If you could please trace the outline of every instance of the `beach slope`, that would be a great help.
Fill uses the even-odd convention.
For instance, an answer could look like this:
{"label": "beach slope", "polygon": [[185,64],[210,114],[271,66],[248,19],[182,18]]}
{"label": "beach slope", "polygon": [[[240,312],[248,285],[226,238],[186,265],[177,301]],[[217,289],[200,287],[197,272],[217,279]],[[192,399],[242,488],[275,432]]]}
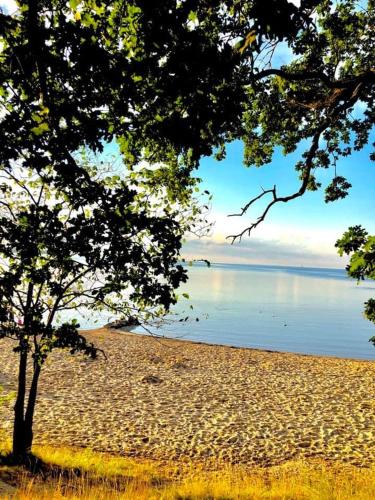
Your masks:
{"label": "beach slope", "polygon": [[[209,459],[247,464],[272,465],[300,457],[316,457],[347,462],[357,465],[367,465],[375,460],[375,362],[300,355],[202,344],[185,341],[169,340],[99,329],[84,334],[106,352],[106,356],[93,361],[60,352],[54,352],[43,369],[35,419],[35,442],[79,446],[131,456],[161,459]],[[8,390],[15,389],[17,362],[15,354],[10,354],[10,341],[2,340],[0,344],[0,384]],[[0,420],[10,431],[12,416],[12,404],[0,409]]]}

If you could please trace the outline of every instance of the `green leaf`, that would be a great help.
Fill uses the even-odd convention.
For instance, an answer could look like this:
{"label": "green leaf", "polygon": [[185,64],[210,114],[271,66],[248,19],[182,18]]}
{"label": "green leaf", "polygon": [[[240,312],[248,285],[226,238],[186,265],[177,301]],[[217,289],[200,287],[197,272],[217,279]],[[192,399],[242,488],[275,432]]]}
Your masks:
{"label": "green leaf", "polygon": [[81,3],[82,0],[69,0],[69,4],[72,10],[75,11],[80,3]]}
{"label": "green leaf", "polygon": [[47,122],[43,122],[38,125],[38,126],[31,128],[31,131],[34,135],[39,136],[46,132],[50,130],[50,128]]}
{"label": "green leaf", "polygon": [[191,10],[188,15],[188,18],[191,22],[195,23],[198,19],[197,14],[196,12]]}

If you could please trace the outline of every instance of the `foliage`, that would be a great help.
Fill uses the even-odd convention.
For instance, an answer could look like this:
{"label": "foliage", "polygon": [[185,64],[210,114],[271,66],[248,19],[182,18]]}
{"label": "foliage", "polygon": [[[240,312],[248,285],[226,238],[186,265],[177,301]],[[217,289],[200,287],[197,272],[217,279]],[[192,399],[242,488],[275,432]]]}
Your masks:
{"label": "foliage", "polygon": [[[192,198],[197,182],[178,157],[190,144],[189,134],[176,146],[175,129],[162,129],[157,107],[170,98],[162,95],[164,79],[159,89],[160,59],[165,48],[161,39],[158,44],[153,33],[166,9],[141,8],[142,2],[112,2],[37,0],[21,0],[14,15],[0,11],[0,177],[0,336],[14,339],[20,362],[17,399],[15,408],[14,445],[21,454],[31,446],[33,419],[40,368],[52,349],[61,348],[95,358],[99,351],[78,332],[76,321],[61,322],[58,314],[71,309],[108,309],[124,316],[138,316],[146,321],[164,314],[176,300],[175,289],[186,280],[186,272],[178,262],[182,236],[188,230],[193,230],[200,217],[200,209]],[[105,142],[119,144],[127,172],[120,165],[114,173],[103,163],[96,165],[91,162],[91,153],[102,153]],[[26,403],[26,367],[31,355],[33,370],[28,399]],[[187,35],[191,32],[185,23],[180,30]],[[165,24],[172,23],[172,17],[167,15]],[[168,165],[156,162],[162,159],[168,160]]]}
{"label": "foliage", "polygon": [[[143,2],[139,0],[111,2],[73,0],[65,4],[55,0],[22,1],[16,16],[2,15],[1,89],[6,118],[1,122],[7,145],[2,152],[1,161],[18,158],[22,148],[29,148],[27,164],[40,169],[54,158],[60,164],[59,175],[67,183],[74,172],[81,176],[68,154],[84,144],[95,151],[103,149],[103,142],[118,141],[128,164],[133,166],[142,158],[152,161],[173,161],[181,154],[186,167],[197,166],[200,156],[212,154],[212,149],[240,136],[247,145],[246,158],[256,164],[269,154],[274,145],[292,146],[298,135],[308,137],[308,128],[297,130],[306,111],[288,102],[297,94],[330,94],[329,76],[305,76],[306,69],[320,71],[322,65],[330,70],[335,61],[324,62],[338,36],[344,37],[346,33],[339,33],[333,41],[330,34],[340,29],[354,3],[345,0],[346,7],[334,25],[327,26],[325,35],[318,33],[312,16],[326,18],[331,2],[305,1],[299,8],[285,0],[250,1],[232,0],[209,2],[183,1]],[[304,54],[298,64],[286,69],[287,75],[261,72],[261,58],[274,50],[281,41],[286,41],[297,55]],[[349,50],[356,51],[360,42],[366,54],[371,38],[363,23],[372,21],[363,13],[350,34]],[[253,136],[258,125],[264,128],[263,136]],[[292,111],[293,117],[282,117],[285,106]],[[276,120],[272,125],[266,117],[268,108]],[[291,70],[299,72],[299,78],[287,77]],[[340,77],[345,78],[352,69],[342,69]],[[352,72],[357,73],[358,61]]]}
{"label": "foliage", "polygon": [[[86,182],[76,188],[84,196],[91,195],[87,177],[76,166],[69,154],[84,145],[94,151],[102,151],[104,142],[117,141],[127,164],[134,167],[142,157],[155,165],[156,161],[169,160],[172,164],[181,153],[188,165],[196,165],[201,154],[210,154],[212,144],[229,125],[238,108],[231,106],[231,113],[227,119],[225,107],[236,100],[230,79],[234,65],[233,52],[228,44],[220,44],[220,34],[217,30],[219,5],[212,9],[204,2],[205,22],[197,29],[192,29],[192,1],[178,3],[170,0],[163,2],[122,1],[114,2],[74,0],[64,3],[53,0],[23,1],[15,16],[1,15],[1,48],[0,93],[5,114],[0,125],[6,146],[1,149],[0,161],[5,162],[22,158],[21,152],[27,150],[27,157],[21,160],[32,168],[40,170],[52,164],[51,180],[68,186],[77,177]],[[180,186],[186,177],[186,170],[175,167]]]}
{"label": "foliage", "polygon": [[[64,4],[55,0],[21,1],[19,11],[13,16],[2,14],[0,92],[4,114],[0,129],[6,145],[0,152],[0,161],[21,160],[34,169],[52,165],[51,180],[64,185],[84,197],[95,196],[88,179],[75,163],[70,154],[83,145],[100,152],[104,142],[117,141],[126,163],[130,168],[144,159],[152,163],[161,162],[167,165],[173,194],[183,191],[192,168],[196,167],[202,155],[210,155],[215,149],[218,159],[225,157],[225,144],[239,138],[245,145],[244,161],[246,165],[262,166],[270,162],[277,147],[287,154],[302,150],[295,167],[301,180],[300,188],[294,193],[280,196],[275,188],[264,192],[273,196],[264,214],[243,232],[250,231],[261,221],[275,203],[288,201],[320,187],[318,170],[333,167],[332,181],[326,188],[326,201],[333,201],[347,196],[351,184],[335,171],[338,159],[360,149],[368,142],[374,114],[374,40],[372,27],[375,20],[374,0],[359,4],[354,0],[306,0],[297,6],[285,0],[242,0],[141,2],[70,1]],[[291,61],[280,66],[278,56],[287,46]],[[251,203],[245,206],[240,215],[249,209]]]}
{"label": "foliage", "polygon": [[[348,275],[354,278],[358,281],[368,279],[375,280],[375,236],[370,236],[366,230],[361,225],[351,226],[335,244],[341,257],[344,253],[350,256],[350,261],[346,268]],[[367,319],[375,324],[375,299],[370,298],[365,304],[364,314]],[[370,339],[375,346],[375,336]]]}
{"label": "foliage", "polygon": [[[285,156],[298,151],[299,158],[294,165],[301,182],[298,189],[292,193],[279,194],[276,186],[265,190],[245,204],[237,215],[244,216],[256,201],[264,197],[271,197],[259,218],[238,234],[231,235],[233,241],[250,232],[261,223],[275,204],[288,202],[302,195],[307,191],[315,191],[321,187],[320,170],[331,169],[331,181],[325,188],[325,201],[330,202],[346,197],[351,186],[350,182],[337,172],[340,158],[350,156],[352,152],[362,149],[369,141],[374,122],[375,44],[373,29],[375,22],[375,5],[373,0],[359,3],[353,0],[325,0],[318,2],[301,2],[299,9],[290,3],[287,8],[283,3],[269,15],[268,32],[254,18],[254,10],[259,2],[234,2],[232,11],[223,22],[222,29],[243,35],[237,46],[239,54],[234,80],[237,86],[236,99],[241,101],[241,112],[224,139],[241,139],[244,144],[244,161],[246,166],[262,166],[270,163],[276,150],[281,150]],[[280,65],[280,57],[287,50],[289,62]],[[218,158],[225,156],[225,145],[223,140]],[[288,17],[288,22],[280,23],[282,16]],[[280,32],[275,27],[279,17]],[[370,159],[375,159],[375,153],[371,153]]]}
{"label": "foliage", "polygon": [[[300,188],[294,193],[279,196],[276,187],[261,194],[273,196],[264,213],[235,239],[258,225],[275,203],[288,201],[320,187],[318,170],[333,167],[332,181],[326,188],[326,201],[333,201],[347,196],[351,184],[335,171],[338,159],[362,148],[368,141],[374,114],[374,40],[372,29],[375,19],[374,0],[359,4],[354,0],[307,0],[297,6],[285,0],[244,1],[240,0],[205,1],[123,2],[98,2],[73,0],[64,4],[55,0],[21,1],[16,16],[2,15],[0,89],[4,114],[0,127],[6,145],[0,152],[0,161],[7,163],[16,159],[39,171],[50,166],[49,178],[75,196],[95,198],[96,194],[83,170],[78,168],[71,154],[83,145],[100,152],[104,142],[118,141],[125,163],[132,169],[142,159],[152,163],[163,162],[171,182],[170,191],[175,195],[184,191],[191,170],[197,166],[200,158],[215,151],[218,159],[225,157],[225,144],[239,138],[245,145],[244,161],[247,166],[261,166],[270,162],[277,147],[287,154],[303,149],[295,167],[301,180]],[[287,46],[291,62],[280,66],[277,56]],[[257,197],[242,209],[240,215],[245,214]]]}
{"label": "foliage", "polygon": [[186,280],[186,273],[178,263],[178,252],[183,234],[195,224],[199,215],[199,208],[189,205],[185,211],[182,203],[170,202],[160,178],[157,186],[151,186],[146,181],[150,168],[144,168],[128,175],[114,172],[114,165],[108,166],[102,161],[98,167],[92,166],[85,154],[79,163],[90,175],[91,180],[102,193],[94,202],[73,203],[63,190],[55,189],[41,176],[17,165],[13,170],[2,169],[2,198],[0,212],[1,257],[0,300],[1,335],[19,339],[25,336],[23,350],[32,351],[34,360],[40,365],[53,347],[69,348],[72,353],[79,351],[95,357],[97,351],[77,333],[78,324],[56,322],[59,313],[76,308],[106,310],[128,316],[136,314],[146,321],[165,312],[175,300],[174,290],[180,282]]}

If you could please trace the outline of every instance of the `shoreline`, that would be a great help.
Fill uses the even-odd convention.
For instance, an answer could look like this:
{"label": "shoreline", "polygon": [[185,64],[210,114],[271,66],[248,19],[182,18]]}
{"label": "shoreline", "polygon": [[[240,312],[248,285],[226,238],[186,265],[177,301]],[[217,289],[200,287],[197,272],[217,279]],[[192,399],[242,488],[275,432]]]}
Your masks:
{"label": "shoreline", "polygon": [[[145,335],[102,329],[81,332],[106,352],[107,360],[101,356],[95,361],[57,351],[52,354],[49,362],[43,367],[35,418],[35,443],[82,447],[136,458],[210,461],[265,466],[276,465],[292,459],[314,458],[365,466],[375,462],[375,363],[366,361],[230,347],[163,338],[159,339]],[[10,345],[4,338],[0,343],[0,376],[7,391],[14,389],[17,366],[15,354],[10,353]],[[12,403],[0,408],[0,420],[10,432],[12,420]]]}
{"label": "shoreline", "polygon": [[[187,338],[175,337],[177,338],[156,335],[152,335],[149,333],[140,333],[120,328],[116,329],[112,328],[100,327],[101,328],[79,330],[81,334],[92,334],[94,335],[103,330],[103,335],[105,332],[116,334],[142,336],[152,338],[158,341],[169,341],[189,343],[206,346],[219,347],[224,347],[232,349],[242,349],[273,354],[274,353],[282,355],[293,355],[305,357],[309,357],[340,360],[375,363],[375,359],[361,358],[354,358],[338,356],[326,354],[318,354],[288,351],[275,350],[258,347],[241,346],[237,346],[230,344],[214,343],[189,339]],[[374,357],[375,355],[375,345],[374,347]]]}

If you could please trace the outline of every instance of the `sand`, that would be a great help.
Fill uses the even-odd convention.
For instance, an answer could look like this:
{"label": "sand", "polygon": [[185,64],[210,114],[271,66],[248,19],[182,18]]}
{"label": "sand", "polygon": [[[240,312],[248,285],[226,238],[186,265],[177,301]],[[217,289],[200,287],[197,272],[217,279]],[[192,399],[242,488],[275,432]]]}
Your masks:
{"label": "sand", "polygon": [[[106,352],[107,358],[91,361],[62,352],[54,353],[43,370],[35,419],[35,443],[75,445],[132,456],[162,459],[217,459],[234,463],[269,465],[300,457],[317,457],[348,462],[358,465],[367,465],[375,460],[375,362],[268,352],[257,350],[200,344],[184,341],[166,340],[99,329],[86,335]],[[0,344],[0,383],[9,390],[15,387],[16,355],[10,353],[10,341],[2,340]],[[0,411],[0,421],[6,428],[11,429],[12,408],[6,405]]]}

